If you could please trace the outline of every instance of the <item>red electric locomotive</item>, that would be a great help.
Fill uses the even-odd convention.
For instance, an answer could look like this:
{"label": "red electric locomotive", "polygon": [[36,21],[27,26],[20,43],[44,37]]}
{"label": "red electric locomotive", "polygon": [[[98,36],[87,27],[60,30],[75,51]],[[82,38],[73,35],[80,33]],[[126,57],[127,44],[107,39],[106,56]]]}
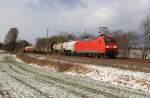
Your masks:
{"label": "red electric locomotive", "polygon": [[100,32],[99,30],[100,35],[98,37],[94,38],[86,39],[82,40],[78,40],[76,44],[75,45],[75,51],[77,54],[92,55],[99,57],[102,56],[102,57],[106,56],[110,57],[115,58],[118,53],[118,47],[116,42],[114,38],[112,37],[108,37],[104,35],[109,35],[107,34],[108,32],[108,28],[106,27],[100,27]]}
{"label": "red electric locomotive", "polygon": [[116,57],[116,56],[118,53],[118,49],[117,44],[114,38],[112,37],[101,36],[94,38],[90,39],[78,40],[76,44],[75,45],[75,52],[79,54],[92,55],[99,56],[97,57],[103,56],[114,57],[112,58]]}

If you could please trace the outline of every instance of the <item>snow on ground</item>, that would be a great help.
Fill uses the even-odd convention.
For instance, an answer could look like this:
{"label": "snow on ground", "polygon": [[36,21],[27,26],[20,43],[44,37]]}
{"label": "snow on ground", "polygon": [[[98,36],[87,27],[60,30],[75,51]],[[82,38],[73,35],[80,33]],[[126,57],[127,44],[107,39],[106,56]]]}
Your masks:
{"label": "snow on ground", "polygon": [[[120,85],[123,86],[136,89],[142,90],[150,93],[150,73],[139,72],[127,70],[122,70],[118,68],[106,67],[105,67],[98,65],[83,64],[77,63],[73,63],[76,65],[81,65],[86,67],[92,70],[92,71],[89,72],[85,74],[81,73],[80,74],[75,72],[65,72],[63,73],[69,75],[73,76],[77,76],[84,77],[99,81],[111,83],[115,85],[120,86]],[[68,62],[68,61],[52,59],[48,59],[52,61],[56,61],[64,63]],[[57,71],[53,68],[49,68],[46,66],[42,67],[47,70],[48,69],[52,69],[52,71]],[[36,58],[40,59],[38,58],[43,59],[47,59],[44,57],[40,57],[40,56]],[[29,64],[32,65],[37,66],[39,65],[33,64]]]}
{"label": "snow on ground", "polygon": [[6,53],[5,52],[4,50],[0,50],[1,55],[2,53]]}
{"label": "snow on ground", "polygon": [[81,74],[70,72],[65,72],[65,74],[76,76],[86,77],[92,79],[100,81],[112,83],[116,85],[126,86],[126,87],[142,90],[149,92],[150,92],[150,73],[138,72],[126,70],[122,70],[117,68],[105,67],[93,65],[84,65],[87,67],[93,69],[93,71],[85,74]]}
{"label": "snow on ground", "polygon": [[[70,72],[64,72],[64,74],[52,72],[50,68],[48,66],[40,67],[40,66],[35,64],[31,64],[32,66],[25,64],[19,59],[14,55],[13,56],[9,54],[1,54],[0,57],[0,83],[3,88],[0,87],[0,91],[2,88],[2,91],[6,89],[6,90],[10,91],[10,94],[14,96],[18,96],[31,95],[39,96],[41,95],[40,91],[44,94],[49,94],[54,96],[54,98],[64,98],[68,97],[73,98],[79,98],[79,93],[81,97],[83,94],[89,96],[95,96],[91,98],[105,98],[105,96],[109,97],[110,98],[122,98],[143,98],[139,96],[145,96],[145,92],[131,90],[127,88],[127,89],[121,87],[120,85],[121,85],[137,89],[145,90],[148,96],[144,97],[145,98],[149,98],[149,89],[148,91],[150,77],[150,73],[136,72],[126,70],[122,70],[115,68],[105,67],[101,67],[97,65],[87,65],[83,64],[75,63],[75,65],[78,64],[89,68],[90,69],[94,70],[88,73],[83,74],[81,74]],[[16,60],[22,63],[18,63],[15,64],[15,60]],[[64,61],[58,60],[57,61],[62,62],[66,62],[68,61]],[[104,96],[102,97],[97,97],[96,94],[100,96]],[[43,68],[47,70],[41,70],[40,68]],[[110,83],[112,83],[119,86],[115,86]],[[73,77],[72,76],[73,76],[81,76],[79,77]],[[35,66],[39,67],[39,68],[33,67],[33,66]],[[58,95],[62,95],[60,97],[56,96]],[[87,79],[84,78],[90,78],[91,79]],[[97,81],[92,81],[94,80],[99,80]],[[125,97],[120,97],[120,96],[124,96]],[[63,75],[65,74],[69,74],[67,75]],[[37,89],[33,89],[33,88],[33,87]],[[64,89],[60,89],[60,87],[62,88]],[[99,92],[98,94],[95,92]],[[14,63],[10,63],[13,62],[14,60]],[[96,90],[93,92],[91,91]],[[8,61],[9,63],[6,62]],[[9,90],[12,89],[11,91]]]}
{"label": "snow on ground", "polygon": [[[5,54],[7,55],[1,54],[3,55],[0,55],[1,58],[0,59],[1,63],[0,61],[0,98],[81,98],[78,96],[68,92],[65,90],[58,88],[60,87],[55,86],[53,82],[51,84],[50,79],[47,83],[47,78],[43,78],[42,75],[47,73],[42,73],[43,70],[40,70],[34,69],[34,67],[26,65],[27,66],[23,66],[23,63],[17,64],[15,63],[16,57],[15,55]],[[17,66],[20,66],[26,69],[26,68],[32,71],[33,71],[33,73],[28,72],[21,69]],[[34,71],[39,71],[39,75],[41,73],[39,76],[35,74],[34,75]],[[6,92],[6,96],[8,94],[10,95],[7,97],[5,97],[5,93],[4,94],[2,93],[1,95],[1,91],[2,92]],[[14,61],[14,63],[10,63],[12,61]],[[9,63],[7,63],[7,59],[8,61]],[[50,97],[46,97],[49,96],[50,94]],[[38,80],[41,79],[43,80]],[[52,96],[54,97],[51,97]]]}
{"label": "snow on ground", "polygon": [[146,58],[146,59],[150,59],[150,54],[148,54]]}

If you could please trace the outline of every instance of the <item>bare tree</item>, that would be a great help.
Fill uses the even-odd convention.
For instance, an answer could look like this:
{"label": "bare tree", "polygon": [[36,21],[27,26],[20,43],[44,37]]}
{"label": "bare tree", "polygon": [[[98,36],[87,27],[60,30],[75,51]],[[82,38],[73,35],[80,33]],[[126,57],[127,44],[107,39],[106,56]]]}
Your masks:
{"label": "bare tree", "polygon": [[17,28],[15,27],[16,28],[11,28],[5,37],[4,44],[5,42],[5,44],[4,48],[9,51],[13,51],[14,50],[16,46],[16,42],[19,32]]}
{"label": "bare tree", "polygon": [[143,53],[143,59],[146,59],[147,56],[149,51],[150,51],[149,48],[150,50],[150,17],[148,14],[142,22],[142,25],[141,25],[143,33],[144,33],[144,40]]}
{"label": "bare tree", "polygon": [[37,38],[36,41],[36,50],[40,51],[44,51],[42,50],[46,47],[47,49],[47,38]]}
{"label": "bare tree", "polygon": [[113,31],[115,32],[111,33],[111,37],[112,35],[116,40],[119,47],[122,52],[121,53],[122,57],[127,58],[128,58],[129,54],[129,50],[132,48],[136,48],[137,44],[138,40],[137,42],[138,38],[137,40],[138,36],[137,38],[137,32],[132,32],[134,31],[128,32],[126,33],[120,30],[116,30],[118,31]]}
{"label": "bare tree", "polygon": [[0,49],[4,48],[3,47],[3,43],[0,42]]}

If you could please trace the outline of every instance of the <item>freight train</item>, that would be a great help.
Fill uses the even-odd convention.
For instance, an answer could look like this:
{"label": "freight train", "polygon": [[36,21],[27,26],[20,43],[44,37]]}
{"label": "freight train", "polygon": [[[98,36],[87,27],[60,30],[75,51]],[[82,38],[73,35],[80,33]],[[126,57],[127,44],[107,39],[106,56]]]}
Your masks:
{"label": "freight train", "polygon": [[[75,41],[71,41],[62,43],[56,43],[52,44],[51,48],[52,52],[62,53],[61,54],[72,56],[70,55],[79,56],[87,56],[102,57],[106,57],[115,58],[118,54],[118,46],[114,38],[112,37],[103,36],[99,36],[97,37],[87,38],[83,39],[79,39]],[[25,47],[25,52],[31,53],[35,52],[40,53],[45,53],[45,50],[44,52],[36,50],[36,48],[29,46],[27,47]]]}
{"label": "freight train", "polygon": [[[63,43],[59,43],[55,42],[50,46],[51,48],[50,50],[53,52],[55,52],[67,55],[72,55],[83,56],[87,56],[104,57],[108,57],[115,58],[118,54],[118,46],[116,40],[112,37],[107,36],[105,35],[107,31],[107,27],[100,27],[99,35],[100,33],[100,35],[96,37],[89,37],[85,36],[84,38],[80,38],[74,41],[65,42]],[[43,52],[41,51],[39,52],[39,49],[37,49],[33,47],[26,47],[25,50],[25,52],[33,52],[41,53]],[[46,52],[44,51],[43,51],[44,54]]]}
{"label": "freight train", "polygon": [[57,43],[52,46],[53,49],[51,49],[55,52],[56,52],[62,53],[66,55],[70,55],[87,56],[91,56],[102,57],[106,56],[108,57],[115,58],[117,56],[118,52],[118,47],[116,42],[114,38],[113,37],[99,36],[98,37],[92,38],[89,39],[89,38],[81,40],[72,41],[63,43]]}

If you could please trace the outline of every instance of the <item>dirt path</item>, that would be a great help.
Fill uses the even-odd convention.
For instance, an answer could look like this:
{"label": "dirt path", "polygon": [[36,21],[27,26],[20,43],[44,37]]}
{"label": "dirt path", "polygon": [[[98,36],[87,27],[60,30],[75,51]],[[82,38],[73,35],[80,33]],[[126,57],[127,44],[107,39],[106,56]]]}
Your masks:
{"label": "dirt path", "polygon": [[3,96],[10,98],[30,98],[35,97],[35,98],[39,97],[50,98],[127,98],[131,97],[136,98],[149,98],[150,96],[150,95],[145,92],[137,90],[117,86],[117,87],[109,83],[105,83],[101,82],[78,77],[69,76],[59,73],[53,72],[49,70],[43,70],[42,68],[38,68],[33,66],[17,62],[16,62],[14,58],[7,54],[8,55],[2,54],[4,55],[0,55],[0,97]]}

